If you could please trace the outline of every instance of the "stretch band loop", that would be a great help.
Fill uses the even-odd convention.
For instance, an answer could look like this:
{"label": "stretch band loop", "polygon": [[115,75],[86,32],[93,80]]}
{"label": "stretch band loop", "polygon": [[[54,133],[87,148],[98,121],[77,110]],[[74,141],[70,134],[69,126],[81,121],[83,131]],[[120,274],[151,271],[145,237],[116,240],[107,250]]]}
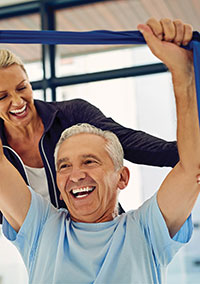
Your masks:
{"label": "stretch band loop", "polygon": [[[0,43],[29,44],[47,44],[51,45],[62,44],[71,44],[94,45],[111,45],[140,44],[144,44],[146,43],[142,35],[139,31],[114,31],[102,30],[81,32],[61,31],[35,31],[13,30],[0,30]],[[181,46],[184,48],[189,50],[193,50],[194,65],[195,73],[195,79],[196,85],[197,97],[199,116],[200,118],[200,34],[197,32],[193,32],[193,38],[187,46]]]}
{"label": "stretch band loop", "polygon": [[13,30],[15,31],[7,30],[2,30],[0,33],[0,43],[35,44],[77,44],[90,45],[125,44],[145,44],[145,41],[142,35],[139,31],[117,31],[119,32],[103,30],[93,31],[80,32],[60,31],[35,31]]}

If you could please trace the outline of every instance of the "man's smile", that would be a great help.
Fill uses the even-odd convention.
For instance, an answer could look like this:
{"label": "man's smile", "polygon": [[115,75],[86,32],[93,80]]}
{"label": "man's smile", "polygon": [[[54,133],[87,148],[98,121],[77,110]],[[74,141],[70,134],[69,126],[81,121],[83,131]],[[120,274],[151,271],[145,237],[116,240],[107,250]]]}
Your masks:
{"label": "man's smile", "polygon": [[96,187],[94,186],[85,186],[87,187],[76,188],[71,190],[70,193],[74,198],[78,198],[80,199],[86,197],[93,192]]}

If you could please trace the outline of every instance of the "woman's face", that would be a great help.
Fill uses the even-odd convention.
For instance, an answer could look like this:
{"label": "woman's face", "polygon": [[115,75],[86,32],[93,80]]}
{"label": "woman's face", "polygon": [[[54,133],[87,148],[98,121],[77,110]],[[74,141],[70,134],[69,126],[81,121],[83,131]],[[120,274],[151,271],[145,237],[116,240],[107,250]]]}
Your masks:
{"label": "woman's face", "polygon": [[5,121],[5,125],[9,126],[8,125],[16,127],[25,127],[32,121],[35,110],[33,99],[32,88],[27,77],[27,76],[23,70],[19,65],[14,64],[8,67],[0,69],[0,117]]}

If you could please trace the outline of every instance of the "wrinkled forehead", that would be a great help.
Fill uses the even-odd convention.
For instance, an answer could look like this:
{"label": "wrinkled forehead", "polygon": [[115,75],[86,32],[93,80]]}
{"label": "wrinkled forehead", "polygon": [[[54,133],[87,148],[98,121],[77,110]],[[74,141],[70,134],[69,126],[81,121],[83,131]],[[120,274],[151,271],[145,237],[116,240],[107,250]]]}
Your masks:
{"label": "wrinkled forehead", "polygon": [[105,160],[110,160],[113,165],[113,161],[110,156],[106,148],[106,139],[96,134],[82,133],[81,134],[77,134],[70,137],[65,140],[60,146],[58,150],[57,157],[57,161],[60,159],[71,159],[85,157],[87,156],[94,157],[102,161]]}
{"label": "wrinkled forehead", "polygon": [[79,134],[75,134],[67,138],[60,146],[58,153],[58,155],[65,151],[65,153],[78,152],[82,152],[86,151],[93,152],[93,151],[99,153],[97,152],[105,151],[106,142],[105,138],[100,136],[96,134],[86,133],[77,133]]}

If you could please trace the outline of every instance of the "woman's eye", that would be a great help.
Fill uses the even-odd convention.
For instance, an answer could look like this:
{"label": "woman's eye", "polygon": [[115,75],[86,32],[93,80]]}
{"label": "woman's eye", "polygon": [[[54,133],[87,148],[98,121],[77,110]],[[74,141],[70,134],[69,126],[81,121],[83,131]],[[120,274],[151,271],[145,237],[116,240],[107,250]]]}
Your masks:
{"label": "woman's eye", "polygon": [[21,91],[27,88],[25,87],[27,86],[24,86],[19,88],[18,87],[17,91]]}
{"label": "woman's eye", "polygon": [[3,95],[1,95],[0,98],[0,100],[2,100],[6,98],[7,96],[7,94]]}

